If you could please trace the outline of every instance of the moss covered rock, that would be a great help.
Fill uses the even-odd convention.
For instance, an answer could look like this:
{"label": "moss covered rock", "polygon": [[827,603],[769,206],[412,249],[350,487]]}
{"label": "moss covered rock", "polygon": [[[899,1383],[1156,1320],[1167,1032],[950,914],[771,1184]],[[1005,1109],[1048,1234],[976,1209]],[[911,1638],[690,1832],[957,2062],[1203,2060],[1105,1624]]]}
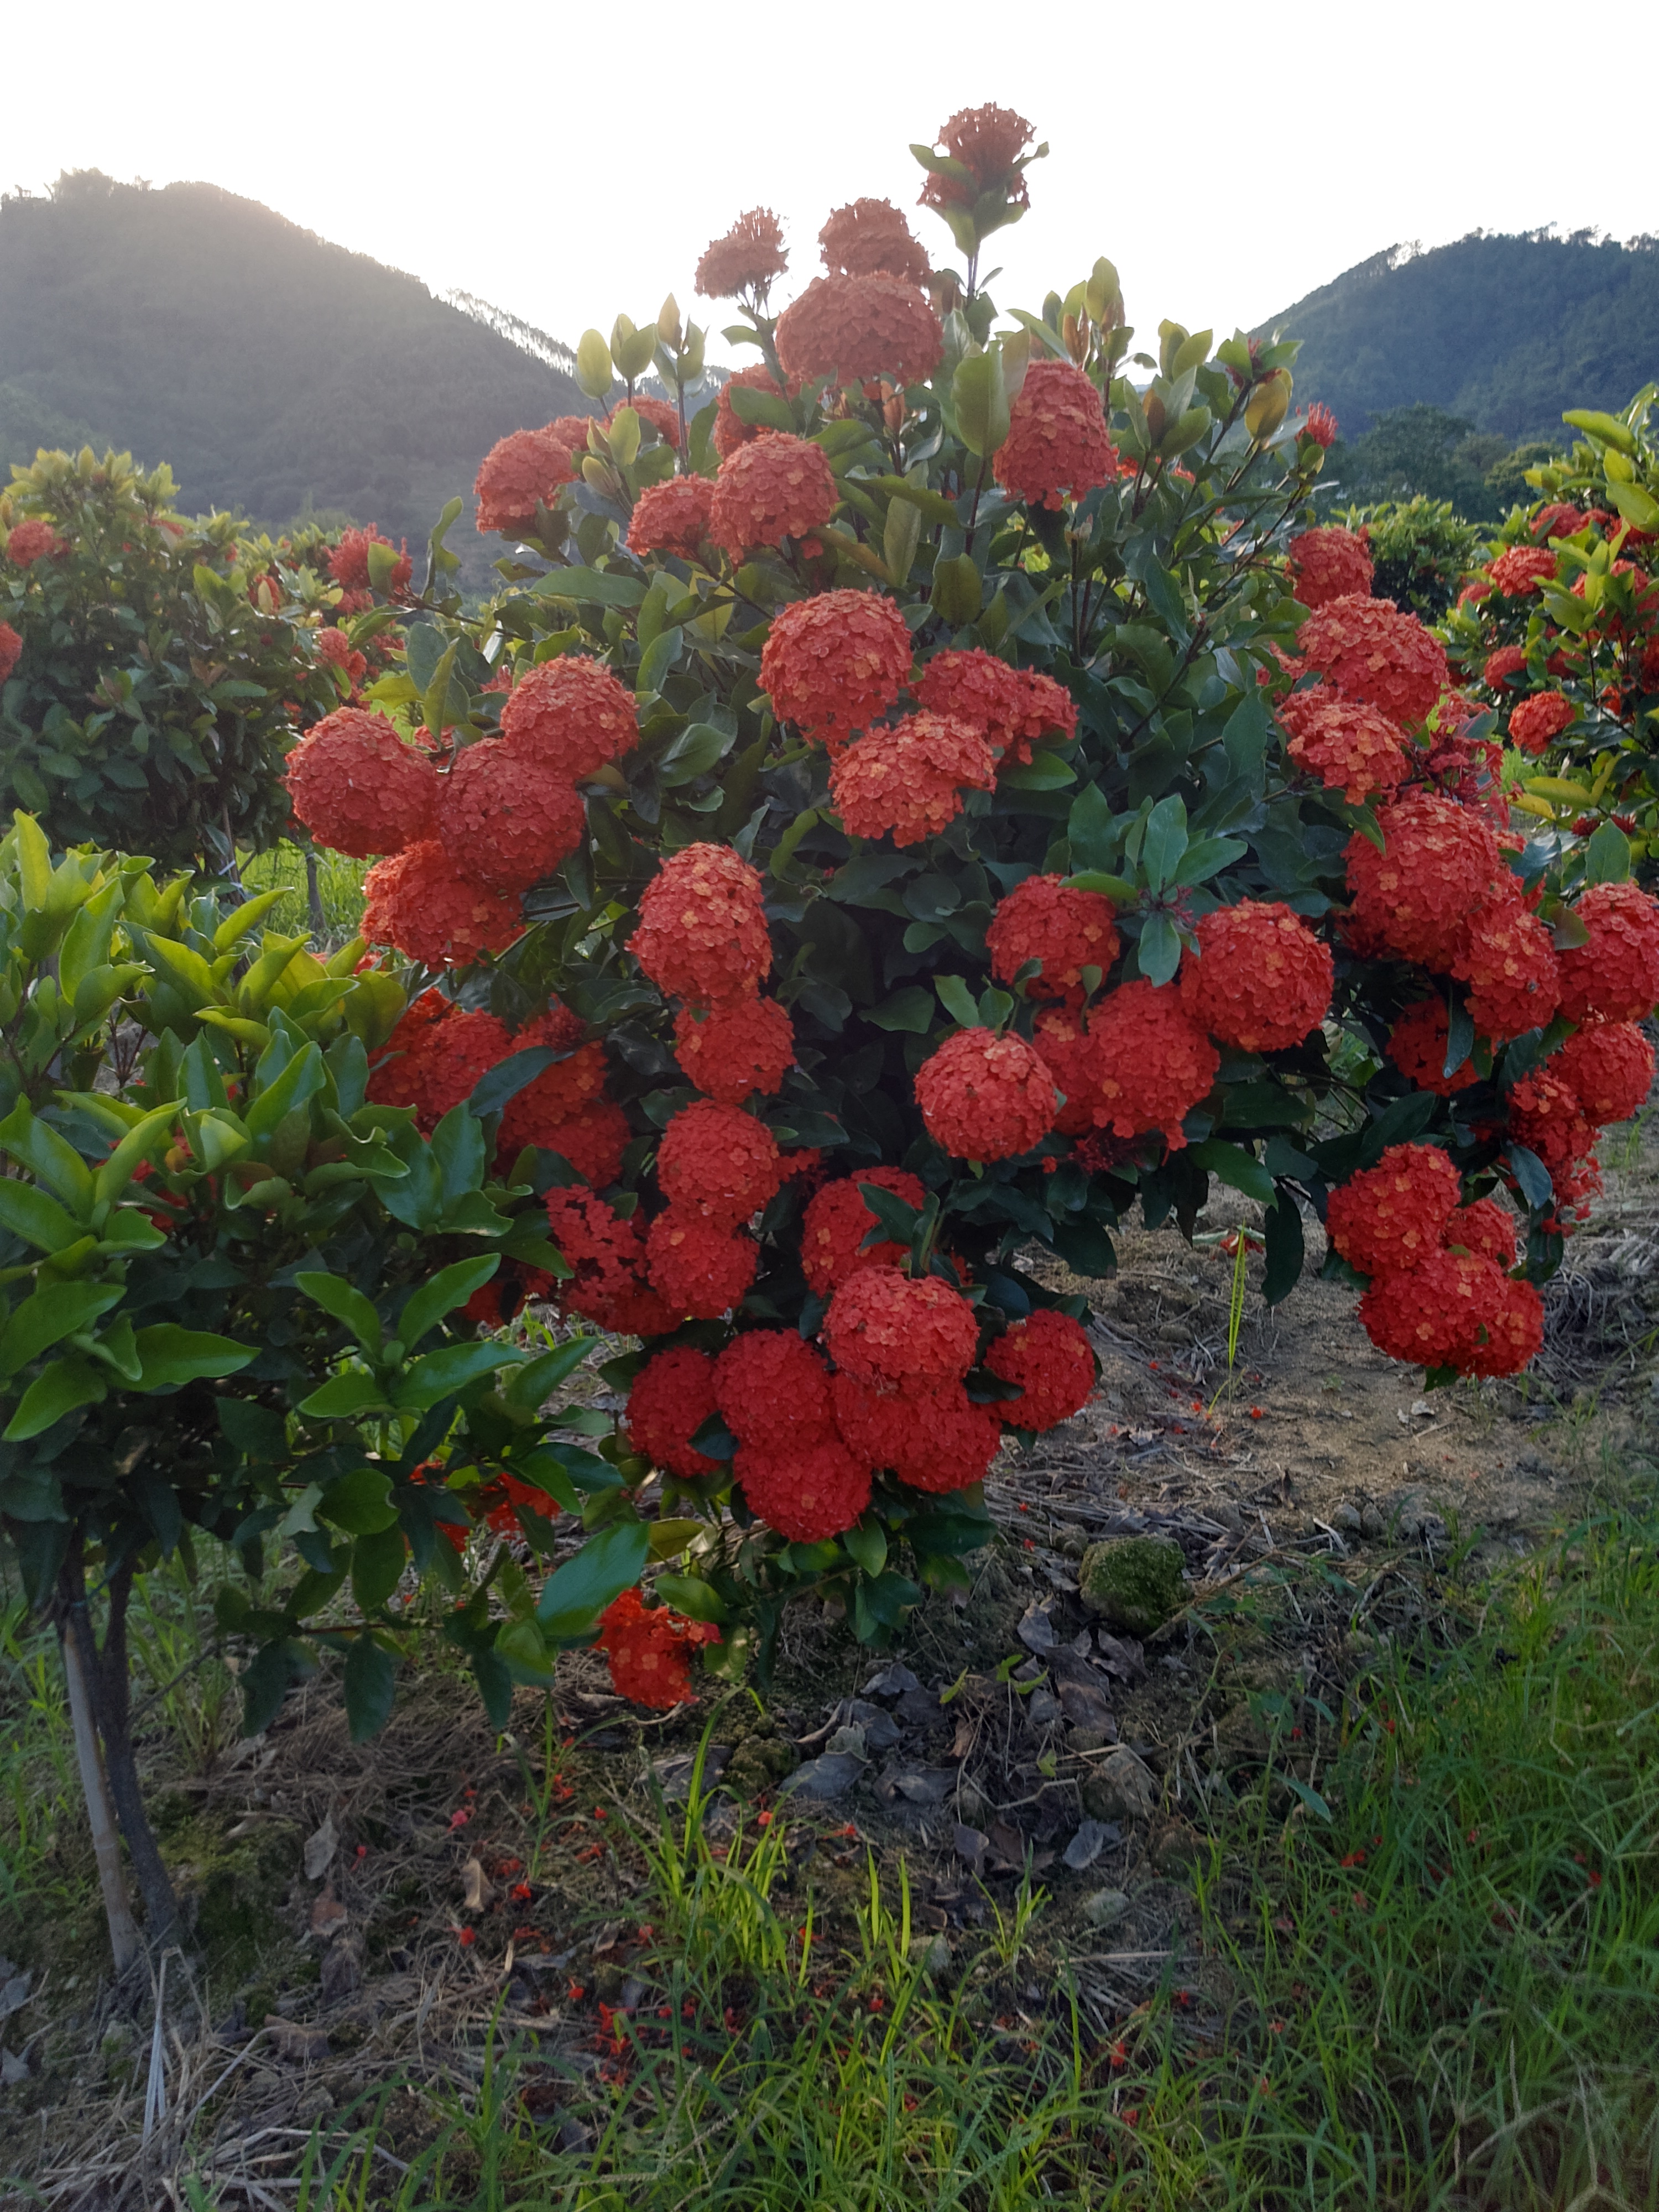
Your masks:
{"label": "moss covered rock", "polygon": [[1178,1547],[1166,1540],[1137,1536],[1109,1539],[1092,1545],[1085,1554],[1079,1569],[1079,1591],[1085,1607],[1103,1618],[1109,1627],[1142,1639],[1163,1626],[1184,1603],[1183,1558]]}

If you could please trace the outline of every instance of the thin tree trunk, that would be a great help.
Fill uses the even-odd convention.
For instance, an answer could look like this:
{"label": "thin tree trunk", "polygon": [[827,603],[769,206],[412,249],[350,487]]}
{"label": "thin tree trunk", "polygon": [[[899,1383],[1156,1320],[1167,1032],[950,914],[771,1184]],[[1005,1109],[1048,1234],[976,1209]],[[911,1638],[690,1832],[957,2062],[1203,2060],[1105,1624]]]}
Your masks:
{"label": "thin tree trunk", "polygon": [[89,1821],[116,1974],[122,1977],[141,1950],[140,1935],[130,1907],[121,1860],[120,1842],[114,1810],[99,1747],[80,1635],[76,1632],[69,1615],[60,1613],[58,1625],[78,1767]]}
{"label": "thin tree trunk", "polygon": [[70,1623],[81,1638],[80,1650],[88,1661],[94,1711],[102,1743],[110,1791],[144,1909],[147,1938],[155,1948],[179,1941],[179,1917],[176,1897],[147,1817],[131,1744],[126,1618],[134,1572],[131,1560],[117,1569],[108,1581],[108,1620],[101,1652],[95,1649],[79,1559],[72,1559],[65,1566]]}
{"label": "thin tree trunk", "polygon": [[314,850],[307,850],[305,856],[310,924],[313,935],[319,939],[326,934],[327,924],[321,897],[318,860]]}

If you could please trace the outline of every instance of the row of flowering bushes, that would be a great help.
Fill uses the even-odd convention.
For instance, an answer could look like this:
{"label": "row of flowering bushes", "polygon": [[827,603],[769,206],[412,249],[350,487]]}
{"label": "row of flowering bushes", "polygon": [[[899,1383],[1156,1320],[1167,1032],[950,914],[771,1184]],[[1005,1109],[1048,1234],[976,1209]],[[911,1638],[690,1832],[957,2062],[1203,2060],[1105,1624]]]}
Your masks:
{"label": "row of flowering bushes", "polygon": [[[1024,211],[1034,149],[1024,118],[988,107],[952,117],[925,157],[924,204],[945,219],[965,268],[939,270],[886,202],[836,210],[820,234],[825,270],[774,315],[787,259],[778,224],[753,210],[703,257],[699,289],[739,302],[726,339],[759,356],[693,414],[705,337],[678,308],[583,339],[580,374],[606,412],[514,434],[480,469],[480,526],[506,538],[501,593],[476,617],[430,588],[409,622],[404,666],[313,730],[289,766],[295,810],[318,842],[369,859],[365,934],[389,953],[411,996],[370,1093],[430,1129],[468,1103],[493,1131],[497,1172],[541,1199],[568,1276],[492,1285],[486,1319],[535,1294],[642,1346],[606,1368],[628,1407],[594,1453],[623,1477],[582,1507],[615,1571],[604,1632],[632,1690],[654,1668],[665,1700],[685,1692],[697,1629],[720,1628],[724,1663],[809,1589],[845,1601],[858,1634],[879,1642],[988,1529],[978,1487],[1006,1430],[1029,1436],[1074,1413],[1093,1380],[1083,1297],[1058,1295],[1022,1255],[1046,1249],[1085,1279],[1111,1271],[1111,1231],[1132,1206],[1190,1230],[1216,1176],[1265,1207],[1267,1297],[1283,1298],[1302,1272],[1304,1210],[1322,1217],[1374,1341],[1435,1375],[1515,1373],[1541,1340],[1540,1281],[1595,1184],[1595,1133],[1646,1095],[1652,1056],[1637,1025],[1659,997],[1659,910],[1631,881],[1624,836],[1524,839],[1510,830],[1498,740],[1422,622],[1372,594],[1369,554],[1350,532],[1302,526],[1334,422],[1291,413],[1293,349],[1160,325],[1156,351],[1136,354],[1112,267],[1002,319],[977,278],[985,237]],[[664,1572],[647,1606],[633,1588],[647,1528]]]}

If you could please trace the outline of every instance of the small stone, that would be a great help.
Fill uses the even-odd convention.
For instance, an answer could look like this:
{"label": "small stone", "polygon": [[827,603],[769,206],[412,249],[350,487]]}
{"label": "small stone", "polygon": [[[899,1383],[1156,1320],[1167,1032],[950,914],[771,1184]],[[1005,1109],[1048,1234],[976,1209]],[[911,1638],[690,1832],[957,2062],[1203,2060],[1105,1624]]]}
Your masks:
{"label": "small stone", "polygon": [[1377,1540],[1385,1534],[1386,1525],[1382,1511],[1374,1504],[1368,1504],[1362,1509],[1360,1516],[1361,1532],[1367,1540]]}
{"label": "small stone", "polygon": [[1133,1536],[1108,1539],[1090,1547],[1079,1565],[1079,1591],[1085,1607],[1105,1620],[1111,1627],[1142,1639],[1164,1625],[1185,1601],[1184,1559],[1178,1547],[1164,1539]]}
{"label": "small stone", "polygon": [[1158,1871],[1166,1876],[1179,1876],[1189,1874],[1201,1856],[1204,1850],[1203,1839],[1182,1821],[1170,1821],[1155,1833],[1152,1845],[1152,1858]]}
{"label": "small stone", "polygon": [[1121,1821],[1149,1819],[1157,1808],[1160,1795],[1156,1779],[1139,1758],[1127,1747],[1119,1747],[1109,1753],[1082,1783],[1081,1795],[1085,1809],[1091,1817],[1104,1821]]}
{"label": "small stone", "polygon": [[1092,1863],[1105,1846],[1111,1832],[1108,1824],[1091,1819],[1085,1819],[1079,1826],[1062,1855],[1063,1863],[1073,1871],[1082,1871]]}
{"label": "small stone", "polygon": [[1129,1911],[1130,1900],[1127,1893],[1120,1889],[1109,1887],[1094,1893],[1084,1900],[1081,1908],[1082,1917],[1091,1926],[1101,1930],[1110,1929],[1122,1921]]}
{"label": "small stone", "polygon": [[1363,1531],[1362,1516],[1358,1509],[1350,1503],[1345,1503],[1336,1507],[1331,1516],[1331,1527],[1345,1536],[1362,1534]]}

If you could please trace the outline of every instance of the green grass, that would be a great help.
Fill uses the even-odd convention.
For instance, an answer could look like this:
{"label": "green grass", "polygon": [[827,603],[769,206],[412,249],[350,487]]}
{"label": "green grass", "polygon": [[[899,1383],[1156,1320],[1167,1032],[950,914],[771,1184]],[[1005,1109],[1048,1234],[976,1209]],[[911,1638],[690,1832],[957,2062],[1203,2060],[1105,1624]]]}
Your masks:
{"label": "green grass", "polygon": [[[273,907],[264,927],[291,936],[310,929],[311,921],[304,852],[286,842],[266,851],[246,857],[240,865],[243,881],[250,893],[285,886],[289,895]],[[319,893],[330,947],[344,944],[356,935],[364,910],[362,884],[367,865],[328,849],[317,854]]]}

